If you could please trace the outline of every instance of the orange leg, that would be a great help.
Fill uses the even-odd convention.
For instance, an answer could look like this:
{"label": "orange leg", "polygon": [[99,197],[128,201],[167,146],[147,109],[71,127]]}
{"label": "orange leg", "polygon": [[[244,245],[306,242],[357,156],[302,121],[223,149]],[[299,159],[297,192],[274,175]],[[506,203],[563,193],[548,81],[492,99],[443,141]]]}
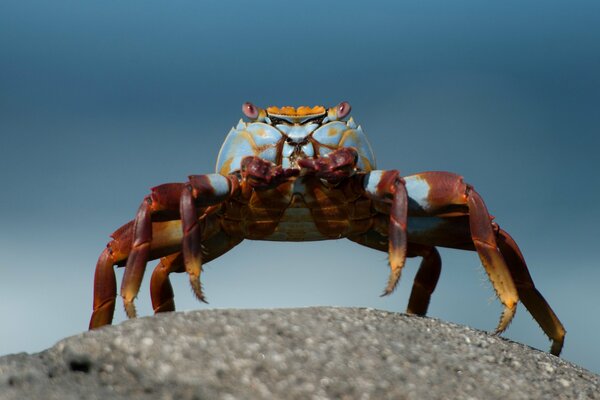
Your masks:
{"label": "orange leg", "polygon": [[408,248],[409,252],[409,257],[417,256],[421,256],[422,260],[418,271],[415,277],[407,309],[407,314],[414,314],[422,316],[426,315],[432,293],[435,289],[441,273],[441,259],[439,253],[435,247],[431,246],[419,245],[410,243]]}
{"label": "orange leg", "polygon": [[496,242],[490,216],[481,198],[475,190],[471,187],[467,186],[466,194],[470,218],[469,220],[472,239],[484,267],[500,300],[504,307],[496,332],[501,333],[506,329],[512,320],[516,311],[516,306],[519,299],[517,290],[508,266],[500,251]]}
{"label": "orange leg", "polygon": [[546,334],[553,342],[550,350],[551,354],[558,356],[562,349],[566,332],[565,329],[549,305],[541,294],[536,288],[530,275],[523,256],[514,240],[508,233],[498,228],[498,245],[505,259],[516,286],[519,297],[523,304],[528,310]]}

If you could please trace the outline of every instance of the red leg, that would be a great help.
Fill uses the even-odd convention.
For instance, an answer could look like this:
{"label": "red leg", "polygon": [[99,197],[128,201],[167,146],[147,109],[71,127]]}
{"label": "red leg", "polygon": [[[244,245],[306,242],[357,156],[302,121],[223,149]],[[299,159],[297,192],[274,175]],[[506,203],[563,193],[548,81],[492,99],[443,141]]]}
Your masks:
{"label": "red leg", "polygon": [[[514,282],[507,265],[498,247],[492,225],[492,220],[483,201],[477,192],[470,186],[465,184],[461,176],[445,172],[426,172],[410,176],[405,178],[411,197],[415,202],[415,213],[443,218],[453,216],[468,216],[470,239],[477,252],[500,301],[504,307],[496,332],[504,331],[513,318],[519,297]],[[469,248],[467,244],[459,246],[461,248]]]}
{"label": "red leg", "polygon": [[189,280],[193,291],[198,300],[207,303],[203,293],[200,280],[200,276],[202,269],[201,244],[201,232],[196,207],[192,193],[193,189],[191,185],[187,185],[182,194],[180,208],[183,232],[182,251],[185,269],[189,276]]}
{"label": "red leg", "polygon": [[199,219],[197,207],[208,206],[221,203],[239,191],[239,184],[237,178],[225,176],[218,174],[190,176],[189,183],[185,185],[180,201],[180,212],[183,232],[182,251],[185,269],[189,276],[190,284],[195,295],[201,302],[206,302],[202,289],[200,278],[202,270],[202,248],[201,241],[204,218]]}
{"label": "red leg", "polygon": [[426,315],[431,296],[438,282],[441,271],[441,259],[439,253],[436,248],[432,246],[418,245],[410,243],[409,246],[409,256],[422,256],[422,261],[415,277],[407,309],[407,314],[414,314],[423,316]]}
{"label": "red leg", "polygon": [[134,318],[136,315],[134,300],[138,293],[149,257],[150,245],[152,238],[152,215],[164,211],[174,211],[178,209],[183,184],[179,183],[173,183],[171,184],[166,184],[153,188],[151,194],[144,199],[141,204],[136,215],[133,226],[133,241],[131,250],[128,256],[122,283],[121,288],[121,293],[126,313],[129,318]]}
{"label": "red leg", "polygon": [[[420,315],[426,315],[431,296],[436,286],[440,276],[441,268],[441,259],[439,253],[435,247],[431,246],[413,243],[408,243],[407,257],[422,257],[422,261],[414,281],[406,313]],[[388,237],[379,232],[374,228],[364,233],[357,235],[350,236],[349,239],[362,245],[378,250],[388,252]]]}
{"label": "red leg", "polygon": [[169,278],[169,274],[175,272],[185,272],[183,261],[182,253],[176,253],[162,258],[160,262],[155,269],[152,275],[150,285],[151,296],[153,308],[155,313],[167,312],[175,310],[174,295],[172,287]]}
{"label": "red leg", "polygon": [[528,310],[546,334],[553,342],[550,350],[551,354],[558,356],[562,349],[566,331],[558,318],[542,295],[535,287],[522,254],[517,245],[510,235],[506,232],[498,228],[498,245],[505,259],[516,286],[519,297],[523,304]]}
{"label": "red leg", "polygon": [[228,178],[219,174],[205,175],[191,176],[188,184],[165,184],[152,189],[151,195],[145,198],[140,207],[134,221],[133,232],[133,243],[129,254],[121,288],[121,294],[127,315],[131,318],[136,316],[135,308],[133,302],[139,290],[149,256],[150,246],[152,239],[152,218],[167,218],[171,219],[181,217],[183,233],[182,243],[184,260],[194,292],[201,301],[205,301],[201,289],[199,280],[201,267],[200,254],[200,232],[196,208],[220,203],[230,196],[231,184]]}
{"label": "red leg", "polygon": [[114,262],[110,249],[106,248],[100,256],[96,268],[94,283],[94,298],[93,311],[89,325],[89,330],[111,323],[113,318],[115,306],[116,292],[116,280],[113,268]]}
{"label": "red leg", "polygon": [[89,325],[89,330],[94,329],[111,323],[114,313],[116,294],[116,279],[113,266],[121,261],[125,260],[127,254],[131,246],[133,222],[129,222],[118,229],[111,235],[113,239],[104,250],[99,257],[96,267],[94,279],[94,294],[93,311]]}
{"label": "red leg", "polygon": [[398,172],[391,184],[391,188],[393,195],[390,213],[389,240],[389,259],[391,270],[391,274],[386,288],[383,295],[388,295],[394,290],[398,283],[406,259],[407,243],[407,215],[408,205],[407,192],[403,181]]}
{"label": "red leg", "polygon": [[374,205],[377,210],[384,213],[389,214],[388,243],[388,248],[390,268],[390,274],[387,285],[382,296],[389,295],[395,288],[400,278],[402,269],[405,263],[407,247],[407,235],[406,231],[407,225],[408,198],[404,181],[400,176],[399,172],[394,170],[386,171],[377,171],[372,171],[365,175],[363,184],[366,194],[370,196],[374,201]]}
{"label": "red leg", "polygon": [[[93,329],[111,323],[113,317],[116,294],[116,281],[113,269],[114,265],[121,265],[126,261],[132,246],[133,238],[133,220],[121,227],[111,235],[113,239],[107,246],[100,256],[96,268],[94,286],[94,307],[89,327]],[[150,258],[154,259],[178,250],[181,245],[181,223],[178,219],[173,221],[157,222],[152,224],[153,238],[150,248]]]}

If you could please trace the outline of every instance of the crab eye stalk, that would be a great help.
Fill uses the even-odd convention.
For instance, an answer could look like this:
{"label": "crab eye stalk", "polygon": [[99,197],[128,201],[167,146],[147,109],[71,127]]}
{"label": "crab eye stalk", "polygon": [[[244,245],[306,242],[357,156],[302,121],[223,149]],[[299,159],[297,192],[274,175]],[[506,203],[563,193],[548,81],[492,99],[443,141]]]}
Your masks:
{"label": "crab eye stalk", "polygon": [[351,109],[351,107],[349,103],[345,101],[342,102],[336,106],[338,119],[341,119],[345,117],[350,113]]}
{"label": "crab eye stalk", "polygon": [[351,110],[351,107],[349,103],[345,101],[344,101],[333,107],[328,109],[328,117],[330,121],[333,121],[340,120],[348,116]]}
{"label": "crab eye stalk", "polygon": [[244,114],[245,115],[249,118],[253,120],[257,119],[259,115],[259,109],[253,104],[249,102],[245,102],[242,106],[242,110]]}

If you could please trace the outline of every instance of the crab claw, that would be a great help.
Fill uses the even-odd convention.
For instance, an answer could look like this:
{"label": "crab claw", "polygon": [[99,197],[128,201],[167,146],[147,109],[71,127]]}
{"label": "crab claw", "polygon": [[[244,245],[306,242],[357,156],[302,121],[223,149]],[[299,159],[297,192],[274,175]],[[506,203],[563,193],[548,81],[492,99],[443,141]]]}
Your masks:
{"label": "crab claw", "polygon": [[275,187],[289,179],[291,177],[299,175],[300,171],[301,170],[292,168],[286,169],[258,157],[250,156],[242,158],[241,167],[242,175],[249,183],[254,188],[263,188],[263,189]]}
{"label": "crab claw", "polygon": [[358,152],[353,148],[347,147],[338,149],[323,157],[313,158],[304,158],[298,160],[298,165],[302,168],[306,169],[309,173],[313,173],[318,177],[325,180],[330,183],[338,183],[344,179],[353,175],[358,161]]}

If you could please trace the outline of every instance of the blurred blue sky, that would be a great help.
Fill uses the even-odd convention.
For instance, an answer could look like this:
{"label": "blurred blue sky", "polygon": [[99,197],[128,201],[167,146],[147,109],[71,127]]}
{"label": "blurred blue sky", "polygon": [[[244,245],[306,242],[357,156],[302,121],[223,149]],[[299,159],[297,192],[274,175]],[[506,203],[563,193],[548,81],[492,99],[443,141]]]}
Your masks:
{"label": "blurred blue sky", "polygon": [[[304,1],[293,6],[280,2],[146,2],[4,1],[0,3],[0,315],[0,354],[40,351],[66,336],[86,330],[91,310],[93,273],[96,260],[113,230],[133,217],[138,204],[152,185],[185,179],[187,175],[212,172],[223,137],[241,116],[240,105],[249,100],[258,105],[333,105],[344,99],[353,105],[353,116],[367,132],[381,169],[397,168],[406,174],[426,170],[449,170],[463,175],[481,193],[497,222],[514,236],[523,251],[536,284],[568,329],[563,357],[600,373],[600,312],[598,245],[599,198],[600,2],[487,2],[465,1],[338,2]],[[307,243],[246,242],[207,265],[203,281],[211,307],[257,308],[326,305],[370,307],[403,312],[418,261],[410,260],[398,290],[389,297],[379,298],[389,273],[385,255],[346,241]],[[442,250],[444,269],[430,308],[433,317],[490,331],[495,327],[501,309],[475,253]],[[550,343],[523,307],[504,336],[547,351]],[[185,276],[175,276],[174,280],[178,310],[204,308],[192,296]],[[140,314],[151,314],[147,278],[137,302]],[[116,320],[125,319],[119,305]]]}

